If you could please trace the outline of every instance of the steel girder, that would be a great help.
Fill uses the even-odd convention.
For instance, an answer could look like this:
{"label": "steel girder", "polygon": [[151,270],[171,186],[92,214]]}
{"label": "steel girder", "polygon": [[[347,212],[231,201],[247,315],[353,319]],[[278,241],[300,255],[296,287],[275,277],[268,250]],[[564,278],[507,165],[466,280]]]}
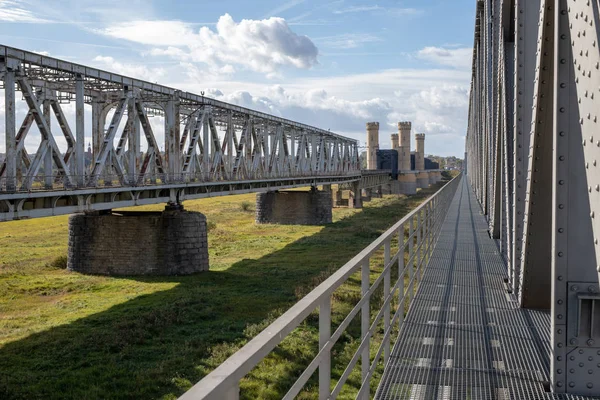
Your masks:
{"label": "steel girder", "polygon": [[[350,176],[357,180],[361,175],[357,141],[314,127],[218,101],[209,98],[4,46],[0,46],[0,74],[5,96],[4,138],[6,153],[0,167],[0,214],[12,210],[49,208],[59,194],[69,190],[73,198],[88,189],[114,188],[113,193],[120,193],[121,189],[151,186],[158,190],[165,185],[196,186],[244,181],[267,182],[339,177],[339,182],[346,182]],[[25,140],[34,125],[40,133],[41,139],[36,153],[29,155],[25,147]],[[18,131],[16,127],[17,90],[21,92],[28,110]],[[156,127],[148,120],[153,114],[164,118],[164,143],[157,142]],[[68,121],[61,104],[75,102],[75,121]],[[91,126],[92,154],[84,154],[86,124]],[[59,146],[55,137],[57,125],[67,146]],[[46,201],[33,200],[31,192],[43,191]],[[91,105],[91,121],[85,121],[85,104]],[[46,210],[40,214],[49,215],[62,212]],[[109,202],[100,202],[107,208],[112,208]]]}
{"label": "steel girder", "polygon": [[[596,360],[600,354],[600,220],[600,136],[598,126],[600,89],[600,16],[598,0],[479,0],[477,14],[470,109],[466,148],[469,161],[468,177],[490,223],[490,233],[498,238],[507,259],[507,277],[523,308],[551,308],[552,322],[551,365],[552,387],[555,392],[594,395],[600,395],[600,371]],[[489,99],[493,99],[495,115],[491,112]],[[497,61],[489,63],[490,54]],[[490,73],[489,65],[498,70]],[[489,119],[495,121],[490,129]],[[499,196],[503,205],[497,205]]]}

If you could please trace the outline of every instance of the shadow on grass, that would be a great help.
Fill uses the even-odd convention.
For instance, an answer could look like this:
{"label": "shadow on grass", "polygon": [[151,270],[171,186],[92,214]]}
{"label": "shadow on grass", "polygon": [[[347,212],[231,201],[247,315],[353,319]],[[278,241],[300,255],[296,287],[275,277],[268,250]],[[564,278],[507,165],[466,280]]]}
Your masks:
{"label": "shadow on grass", "polygon": [[[317,234],[299,240],[278,251],[256,260],[242,260],[224,271],[209,272],[187,277],[159,278],[130,278],[146,282],[172,282],[178,284],[172,289],[141,296],[97,314],[6,344],[0,351],[0,399],[58,399],[175,398],[217,366],[263,328],[267,321],[282,313],[319,282],[324,273],[340,267],[421,201],[438,188],[439,184],[405,200],[399,200],[383,207],[367,207],[361,212],[325,227]],[[285,354],[286,358],[293,359],[295,354]]]}

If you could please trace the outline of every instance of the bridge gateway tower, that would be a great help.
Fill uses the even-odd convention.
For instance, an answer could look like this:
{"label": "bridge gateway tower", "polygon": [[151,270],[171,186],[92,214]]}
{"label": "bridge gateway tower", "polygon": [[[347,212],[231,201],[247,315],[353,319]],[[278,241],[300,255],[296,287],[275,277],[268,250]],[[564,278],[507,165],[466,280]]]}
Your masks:
{"label": "bridge gateway tower", "polygon": [[400,139],[399,156],[398,163],[399,161],[399,170],[400,174],[399,177],[401,194],[415,194],[417,190],[417,179],[416,174],[411,169],[410,145],[411,141],[410,138],[412,127],[412,122],[398,122],[398,130]]}
{"label": "bridge gateway tower", "polygon": [[424,149],[425,143],[425,133],[420,133],[415,135],[416,142],[415,163],[415,170],[418,171],[417,180],[417,188],[423,188],[428,187],[429,183],[429,175],[425,169],[425,159],[424,155],[425,151]]}
{"label": "bridge gateway tower", "polygon": [[379,122],[369,122],[366,124],[367,132],[367,170],[377,170],[377,152],[379,149]]}

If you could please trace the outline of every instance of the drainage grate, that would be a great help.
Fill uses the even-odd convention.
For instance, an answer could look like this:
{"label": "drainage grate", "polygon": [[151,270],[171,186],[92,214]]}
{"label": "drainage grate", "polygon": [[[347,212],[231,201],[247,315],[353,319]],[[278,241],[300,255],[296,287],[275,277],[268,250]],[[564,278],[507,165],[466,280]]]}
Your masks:
{"label": "drainage grate", "polygon": [[550,318],[549,312],[519,309],[513,295],[506,292],[505,284],[506,268],[496,245],[487,233],[487,225],[484,218],[478,213],[479,207],[465,180],[462,185],[458,190],[423,278],[386,368],[375,398],[390,400],[427,400],[431,399],[450,400],[477,399],[519,400],[552,399],[586,399],[578,396],[561,396],[547,393],[546,388],[549,380]]}

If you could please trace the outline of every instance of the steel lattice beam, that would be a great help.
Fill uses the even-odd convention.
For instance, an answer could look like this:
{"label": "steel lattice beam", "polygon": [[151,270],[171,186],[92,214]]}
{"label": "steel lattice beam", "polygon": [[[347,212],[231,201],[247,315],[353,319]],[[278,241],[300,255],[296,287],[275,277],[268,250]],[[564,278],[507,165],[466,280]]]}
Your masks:
{"label": "steel lattice beam", "polygon": [[[600,128],[600,91],[600,15],[598,1],[560,0],[479,0],[477,13],[471,96],[466,146],[469,180],[489,222],[490,234],[497,238],[507,259],[507,275],[510,288],[515,291],[522,307],[552,309],[552,350],[550,357],[553,391],[589,395],[600,395],[600,368],[589,362],[600,355],[600,170]],[[490,98],[495,107],[490,109]]]}
{"label": "steel lattice beam", "polygon": [[[357,141],[321,129],[179,90],[0,45],[0,77],[5,89],[5,135],[6,154],[0,168],[0,214],[6,213],[1,219],[18,218],[67,212],[51,209],[76,205],[78,210],[112,208],[110,201],[94,197],[84,200],[89,192],[105,188],[104,198],[121,197],[124,189],[137,193],[159,193],[146,198],[181,200],[190,187],[196,188],[216,184],[237,186],[240,181],[249,181],[249,187],[263,187],[261,182],[268,186],[280,180],[282,186],[289,186],[290,181],[302,182],[306,181],[340,183],[359,180],[361,175]],[[24,141],[33,125],[41,133],[41,142],[35,154],[28,155]],[[18,131],[16,125],[17,91],[21,91],[28,111]],[[156,133],[149,119],[153,114],[164,118],[164,143],[158,143]],[[84,154],[85,130],[89,124],[92,135],[92,155]],[[75,105],[75,121],[68,121],[61,104],[71,102]],[[67,146],[60,147],[56,139],[57,132],[63,136]],[[91,119],[85,120],[85,105],[91,105]],[[30,194],[43,190],[42,201]],[[134,204],[138,204],[135,194],[131,194]]]}

